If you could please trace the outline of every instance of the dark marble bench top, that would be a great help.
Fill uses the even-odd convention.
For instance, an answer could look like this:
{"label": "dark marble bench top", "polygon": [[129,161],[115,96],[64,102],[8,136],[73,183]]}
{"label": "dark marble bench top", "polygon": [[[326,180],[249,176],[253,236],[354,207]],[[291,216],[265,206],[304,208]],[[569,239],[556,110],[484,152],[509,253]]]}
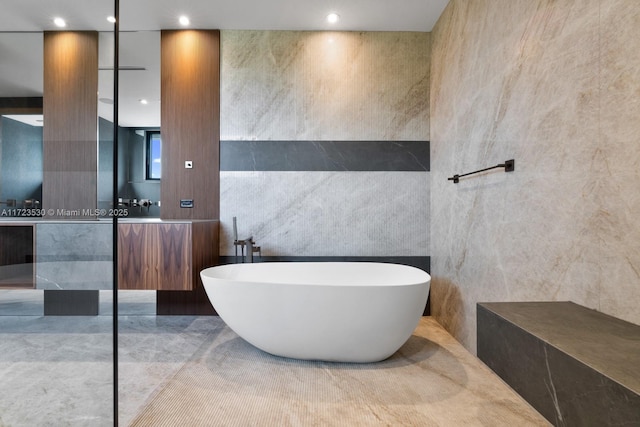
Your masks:
{"label": "dark marble bench top", "polygon": [[638,394],[640,394],[640,326],[613,317],[571,302],[502,302],[500,303],[480,303],[479,305],[564,352]]}

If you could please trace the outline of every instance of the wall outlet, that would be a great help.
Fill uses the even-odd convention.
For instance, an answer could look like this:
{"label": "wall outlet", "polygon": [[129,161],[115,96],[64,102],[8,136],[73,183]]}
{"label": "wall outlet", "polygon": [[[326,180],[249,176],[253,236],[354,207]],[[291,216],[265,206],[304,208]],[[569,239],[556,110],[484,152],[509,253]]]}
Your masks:
{"label": "wall outlet", "polygon": [[189,160],[185,161],[185,167],[186,169],[190,169],[193,168],[193,162]]}

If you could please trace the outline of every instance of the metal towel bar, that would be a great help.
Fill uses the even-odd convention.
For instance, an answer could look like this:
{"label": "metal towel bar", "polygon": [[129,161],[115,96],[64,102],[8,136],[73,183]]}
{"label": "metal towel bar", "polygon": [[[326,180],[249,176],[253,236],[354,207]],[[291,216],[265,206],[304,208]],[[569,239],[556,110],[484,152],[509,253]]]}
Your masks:
{"label": "metal towel bar", "polygon": [[463,174],[457,174],[452,177],[449,177],[448,180],[452,180],[455,185],[459,182],[459,178],[470,175],[487,171],[492,169],[504,167],[506,172],[510,172],[514,171],[515,163],[515,159],[505,161],[506,162],[502,163],[494,166],[471,172]]}

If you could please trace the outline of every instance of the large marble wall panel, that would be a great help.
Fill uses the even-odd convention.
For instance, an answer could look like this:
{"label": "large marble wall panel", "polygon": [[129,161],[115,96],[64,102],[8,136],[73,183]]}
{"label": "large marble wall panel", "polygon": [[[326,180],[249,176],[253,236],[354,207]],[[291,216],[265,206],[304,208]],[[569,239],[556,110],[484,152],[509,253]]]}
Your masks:
{"label": "large marble wall panel", "polygon": [[[232,218],[237,216],[240,239],[252,234],[266,256],[428,256],[429,236],[429,169],[428,150],[429,130],[429,81],[430,33],[315,32],[275,31],[221,31],[221,134],[223,157],[221,161],[221,256],[233,255]],[[319,153],[312,159],[308,158],[311,152]],[[357,156],[367,157],[360,163]]]}
{"label": "large marble wall panel", "polygon": [[[640,301],[640,254],[636,244],[640,230],[633,219],[640,211],[637,167],[640,156],[637,148],[640,122],[631,118],[637,116],[637,105],[629,101],[629,94],[640,87],[638,44],[638,3],[631,0],[609,2],[598,0],[513,2],[508,0],[472,2],[451,0],[432,34],[431,107],[431,210],[432,300],[434,316],[471,350],[475,350],[475,304],[479,301],[569,300],[636,323],[640,322],[639,313],[631,301]],[[454,186],[446,177],[492,165],[511,158],[516,159],[515,173],[493,172],[464,179]]]}
{"label": "large marble wall panel", "polygon": [[600,116],[599,149],[592,160],[600,172],[592,181],[592,190],[596,195],[602,213],[597,218],[597,235],[602,247],[602,264],[607,276],[606,280],[600,281],[600,309],[611,314],[616,314],[635,323],[640,323],[640,314],[637,303],[640,299],[640,230],[638,223],[640,211],[640,154],[638,148],[640,141],[640,56],[640,3],[632,0],[601,1],[600,10],[601,29],[600,84]]}
{"label": "large marble wall panel", "polygon": [[223,31],[221,35],[221,140],[260,140],[429,140],[429,73],[430,33],[362,32],[233,31]]}
{"label": "large marble wall panel", "polygon": [[[424,216],[430,210],[428,193],[429,175],[423,172],[223,172],[221,174],[221,222],[232,225],[232,217],[237,217],[238,237],[244,239],[252,235],[265,256],[426,256],[429,245],[428,224]],[[221,255],[234,255],[232,227],[221,227]]]}

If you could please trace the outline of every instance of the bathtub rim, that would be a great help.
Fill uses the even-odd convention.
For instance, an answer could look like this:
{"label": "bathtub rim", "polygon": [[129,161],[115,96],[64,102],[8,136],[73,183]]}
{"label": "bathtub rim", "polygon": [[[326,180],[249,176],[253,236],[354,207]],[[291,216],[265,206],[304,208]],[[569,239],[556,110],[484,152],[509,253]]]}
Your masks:
{"label": "bathtub rim", "polygon": [[[275,261],[271,262],[227,264],[209,267],[200,271],[201,278],[204,282],[204,277],[215,280],[233,281],[246,283],[290,285],[301,286],[347,286],[362,287],[369,286],[387,286],[394,287],[419,285],[425,283],[430,285],[431,275],[421,268],[409,265],[388,262],[354,261],[307,261],[301,262]],[[292,277],[286,280],[271,279],[267,280],[263,277],[258,280],[251,278],[226,275],[214,275],[213,272],[228,273],[233,274],[234,270],[256,270],[282,267],[291,271],[298,269],[303,271],[294,271],[310,274],[308,269],[322,267],[324,273],[328,268],[352,267],[359,266],[364,272],[367,267],[373,269],[384,268],[389,272],[393,270],[398,273],[403,272],[413,276],[410,280],[403,280],[399,283],[395,281],[389,281],[382,283],[373,283],[365,281],[361,283],[354,283],[346,281],[341,277],[341,283],[329,282],[327,277],[322,281],[306,281],[296,280]]]}

